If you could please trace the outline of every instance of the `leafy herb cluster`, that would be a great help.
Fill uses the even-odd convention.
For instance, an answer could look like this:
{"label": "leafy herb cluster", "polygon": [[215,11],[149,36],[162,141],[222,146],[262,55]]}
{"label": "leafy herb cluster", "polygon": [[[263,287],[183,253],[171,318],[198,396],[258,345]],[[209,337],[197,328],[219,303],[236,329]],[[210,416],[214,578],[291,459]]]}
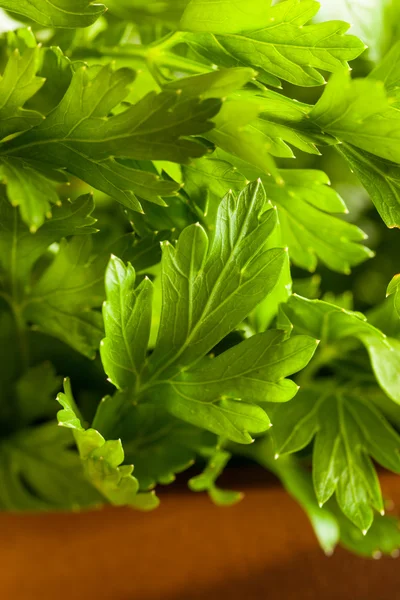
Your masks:
{"label": "leafy herb cluster", "polygon": [[[395,274],[399,243],[387,228],[400,228],[400,41],[389,50],[366,54],[366,45],[339,20],[320,22],[315,0],[285,0],[271,6],[267,0],[230,1],[196,0],[107,0],[105,6],[85,0],[0,0],[0,5],[15,21],[15,27],[0,38],[0,475],[0,507],[5,510],[81,508],[108,502],[150,511],[159,504],[155,486],[169,483],[196,461],[205,470],[189,479],[190,490],[207,492],[217,505],[239,502],[242,493],[218,488],[217,479],[233,455],[245,456],[274,472],[306,511],[323,549],[330,554],[338,542],[361,555],[396,554],[400,539],[396,520],[386,515],[375,464],[400,473],[400,277]],[[329,171],[351,207],[330,184]],[[349,61],[354,61],[356,76],[350,75]],[[377,212],[369,210],[367,193]]]}

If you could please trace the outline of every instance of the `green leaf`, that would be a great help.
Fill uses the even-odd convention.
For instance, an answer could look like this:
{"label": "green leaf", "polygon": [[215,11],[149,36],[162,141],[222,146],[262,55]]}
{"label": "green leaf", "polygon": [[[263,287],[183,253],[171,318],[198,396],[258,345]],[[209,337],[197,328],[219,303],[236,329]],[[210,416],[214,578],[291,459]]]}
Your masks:
{"label": "green leaf", "polygon": [[392,295],[394,296],[394,305],[398,315],[400,316],[400,275],[395,275],[397,276],[394,276],[389,285],[387,289],[387,296]]}
{"label": "green leaf", "polygon": [[374,79],[383,82],[386,90],[389,96],[389,101],[392,106],[396,108],[400,108],[400,68],[399,64],[400,56],[400,42],[397,42],[387,53],[379,64],[369,73],[368,78]]}
{"label": "green leaf", "polygon": [[385,467],[396,472],[400,472],[400,438],[378,410],[349,389],[335,389],[334,382],[328,381],[318,388],[308,388],[298,394],[296,398],[286,406],[276,407],[272,412],[274,424],[273,436],[277,455],[300,451],[315,437],[313,456],[313,479],[318,501],[323,505],[335,492],[339,506],[347,517],[363,531],[368,530],[373,521],[373,508],[379,511],[384,511],[378,480],[369,456]]}
{"label": "green leaf", "polygon": [[344,547],[353,552],[362,556],[378,559],[383,555],[387,555],[396,558],[398,555],[400,547],[400,532],[399,521],[393,517],[376,515],[373,523],[367,534],[363,536],[362,532],[347,521],[346,523],[340,522],[341,526],[341,542]]}
{"label": "green leaf", "polygon": [[[48,177],[48,173],[42,174],[40,170],[40,163],[38,164],[33,161],[26,160],[11,156],[0,159],[0,175],[7,188],[7,194],[13,206],[20,206],[20,210],[22,219],[30,228],[31,232],[35,233],[38,228],[44,223],[46,217],[51,218],[51,205],[60,203],[54,184]],[[61,175],[61,172],[55,172],[55,175]]]}
{"label": "green leaf", "polygon": [[203,101],[170,91],[160,94],[150,93],[136,104],[110,116],[110,111],[124,100],[134,79],[131,69],[123,68],[114,71],[111,66],[89,68],[82,66],[75,71],[70,86],[59,104],[40,125],[5,143],[0,151],[1,156],[12,156],[39,161],[56,168],[66,168],[69,172],[111,196],[123,204],[135,210],[142,211],[136,193],[151,202],[164,204],[159,195],[178,191],[179,186],[173,182],[162,182],[158,177],[131,167],[129,161],[120,161],[121,158],[136,159],[157,159],[184,162],[191,156],[200,156],[206,152],[206,147],[186,136],[207,132],[213,125],[210,120],[219,110],[220,100],[208,98]]}
{"label": "green leaf", "polygon": [[265,244],[276,223],[275,211],[266,211],[266,196],[260,181],[249,185],[237,196],[233,193],[228,193],[219,206],[214,236],[210,244],[203,228],[197,224],[187,227],[179,238],[176,250],[169,242],[163,245],[162,271],[163,283],[163,303],[160,327],[156,348],[150,359],[151,372],[168,373],[169,366],[175,364],[172,371],[176,372],[176,365],[189,365],[205,355],[226,335],[240,323],[255,306],[271,292],[281,271],[285,253],[282,249],[265,250]]}
{"label": "green leaf", "polygon": [[309,518],[320,545],[328,556],[332,554],[340,538],[340,531],[336,516],[330,512],[329,508],[319,506],[316,498],[311,475],[308,470],[305,470],[295,457],[288,455],[280,457],[279,460],[274,459],[274,451],[271,436],[263,436],[251,447],[246,446],[245,451],[247,455],[255,460],[266,469],[273,472],[280,480],[286,490],[301,506]]}
{"label": "green leaf", "polygon": [[120,389],[131,387],[139,383],[140,373],[144,363],[149,339],[151,320],[152,284],[147,277],[135,288],[136,272],[130,264],[126,267],[122,261],[113,256],[106,271],[106,284],[107,300],[103,306],[103,313],[106,336],[101,343],[101,357],[105,371],[113,384]]}
{"label": "green leaf", "polygon": [[[316,170],[296,169],[297,170],[283,169],[278,172],[276,179],[262,177],[263,183],[268,199],[276,206],[280,229],[280,245],[288,247],[291,260],[299,266],[314,272],[319,258],[332,269],[341,272],[349,273],[351,268],[373,255],[372,250],[358,243],[367,236],[356,226],[335,217],[332,213],[348,213],[346,205],[336,191],[331,188],[329,179],[324,172]],[[210,227],[214,221],[218,198],[230,189],[236,190],[243,186],[246,179],[236,167],[232,167],[228,162],[210,158],[202,158],[183,168],[184,189],[192,201],[196,203],[202,220]]]}
{"label": "green leaf", "polygon": [[70,242],[62,241],[58,252],[53,261],[37,282],[32,286],[29,298],[25,303],[23,315],[26,320],[33,323],[39,330],[60,339],[89,358],[93,358],[103,335],[103,326],[101,314],[91,309],[101,305],[103,298],[103,282],[104,260],[91,261],[91,238],[85,237],[74,237]]}
{"label": "green leaf", "polygon": [[27,129],[39,124],[43,118],[41,114],[35,111],[29,110],[23,108],[24,104],[37,92],[44,83],[44,79],[36,76],[39,66],[39,47],[28,49],[21,56],[19,50],[15,49],[12,53],[8,61],[3,74],[0,80],[0,139]]}
{"label": "green leaf", "polygon": [[379,158],[369,153],[359,149],[349,144],[344,144],[336,148],[344,158],[370,195],[371,199],[383,220],[389,228],[400,227],[400,167],[392,162]]}
{"label": "green leaf", "polygon": [[127,403],[124,393],[119,392],[112,397],[108,396],[99,404],[93,424],[104,436],[110,431],[122,439],[127,461],[135,464],[135,475],[139,482],[141,490],[147,490],[155,487],[158,483],[165,485],[172,483],[175,479],[175,474],[185,470],[193,464],[197,455],[215,447],[216,439],[214,435],[174,418],[159,404],[138,404],[134,406]]}
{"label": "green leaf", "polygon": [[252,434],[259,434],[265,432],[271,425],[270,420],[264,410],[257,406],[223,397],[210,402],[200,402],[189,397],[183,396],[176,392],[173,386],[164,386],[161,390],[169,412],[177,418],[212,432],[218,435],[222,435],[231,440],[243,444],[249,444],[253,442]]}
{"label": "green leaf", "polygon": [[269,331],[251,337],[213,359],[207,359],[197,368],[193,368],[171,378],[168,383],[162,386],[159,393],[166,400],[169,410],[177,417],[241,443],[251,443],[249,432],[260,433],[266,430],[270,425],[267,415],[257,406],[251,407],[250,403],[258,404],[264,407],[265,402],[287,402],[297,393],[298,387],[294,382],[285,377],[301,369],[308,363],[316,349],[315,339],[299,336],[284,342],[285,332]]}
{"label": "green leaf", "polygon": [[201,220],[206,224],[209,229],[214,225],[220,199],[231,189],[236,192],[244,188],[246,184],[246,178],[234,167],[226,161],[212,158],[202,158],[192,162],[188,165],[184,165],[182,169],[184,186],[184,190],[191,202],[195,204],[201,216]]}
{"label": "green leaf", "polygon": [[286,158],[295,158],[289,144],[307,153],[320,155],[317,145],[329,145],[336,142],[333,137],[321,132],[319,128],[310,121],[309,116],[312,106],[286,97],[279,93],[266,89],[257,93],[253,99],[259,103],[259,118],[252,125],[264,138],[266,142],[266,148],[274,156]]}
{"label": "green leaf", "polygon": [[[196,52],[222,67],[251,66],[259,71],[259,78],[267,83],[279,85],[278,77],[297,85],[310,86],[321,85],[325,81],[319,70],[332,72],[341,71],[347,64],[347,60],[353,60],[363,52],[365,46],[358,38],[345,34],[350,25],[340,21],[335,21],[305,25],[318,12],[319,4],[311,0],[288,0],[270,7],[265,6],[259,25],[254,24],[260,9],[255,14],[252,2],[248,14],[248,22],[254,25],[247,30],[240,30],[238,23],[238,3],[229,3],[230,9],[224,23],[217,24],[212,15],[209,29],[207,20],[202,18],[192,21],[185,15],[183,25],[195,33],[186,33],[185,40]],[[204,10],[205,17],[204,3],[199,0],[189,4],[190,12],[198,14]],[[206,7],[213,12],[214,7]],[[246,27],[246,17],[242,21]],[[240,9],[245,10],[242,2]]]}
{"label": "green leaf", "polygon": [[282,233],[283,243],[288,246],[290,258],[295,264],[312,272],[316,267],[318,258],[333,270],[349,274],[352,267],[375,255],[372,251],[359,243],[366,238],[366,234],[354,225],[335,217],[332,213],[348,213],[342,198],[330,186],[329,178],[322,171],[297,169],[293,170],[285,169],[280,171],[280,178],[276,183],[265,177],[263,181],[267,195],[276,206]]}
{"label": "green leaf", "polygon": [[304,368],[310,361],[316,349],[316,340],[306,336],[295,336],[285,341],[285,331],[271,330],[266,332],[254,335],[212,359],[205,359],[201,365],[172,378],[169,383],[178,395],[196,402],[213,402],[219,397],[237,399],[262,405],[266,402],[287,402],[297,393],[298,387],[294,382],[286,377]]}
{"label": "green leaf", "polygon": [[106,9],[104,5],[92,2],[92,0],[57,0],[50,2],[47,0],[18,0],[18,4],[14,0],[0,0],[0,7],[34,21],[46,27],[74,28],[81,27],[86,27],[90,25],[102,15]]}
{"label": "green leaf", "polygon": [[[69,58],[63,54],[62,50],[56,46],[41,48],[41,62],[38,73],[39,76],[44,79],[44,83],[36,93],[29,101],[29,107],[39,111],[43,115],[47,115],[59,104],[70,85],[73,73],[73,64]],[[28,30],[16,30],[19,32]]]}
{"label": "green leaf", "polygon": [[256,72],[250,68],[231,68],[227,69],[222,69],[208,73],[182,78],[174,81],[164,86],[164,90],[179,91],[189,97],[212,98],[222,98],[232,93],[241,88],[247,83],[255,78]]}
{"label": "green leaf", "polygon": [[[117,322],[106,334],[113,349],[113,360],[122,370],[113,375],[118,386],[130,388],[130,397],[163,404],[174,417],[238,442],[249,443],[252,439],[250,433],[260,433],[269,427],[269,419],[260,407],[237,401],[237,395],[245,386],[237,379],[235,393],[231,399],[233,385],[227,380],[226,394],[223,385],[216,390],[210,384],[209,397],[197,397],[181,391],[180,373],[184,370],[190,380],[192,372],[186,370],[201,359],[232,330],[239,325],[251,310],[270,293],[279,278],[285,255],[284,249],[266,249],[267,241],[276,223],[275,212],[267,209],[265,193],[260,182],[254,182],[237,196],[230,192],[220,203],[211,242],[203,228],[198,223],[183,230],[175,248],[168,242],[163,243],[162,274],[162,308],[158,336],[154,350],[139,373],[133,373],[144,360],[146,347],[134,342],[138,326],[123,339],[120,322],[126,322],[126,318],[115,315]],[[124,298],[129,306],[138,293],[132,289],[134,278],[133,269],[118,262],[121,283],[116,288],[118,298]],[[150,308],[137,304],[138,313],[147,322]],[[281,384],[286,395],[295,393],[296,386],[288,382]],[[311,356],[310,343],[298,363]],[[274,374],[277,380],[285,376],[279,370]],[[136,307],[128,312],[136,320]],[[107,372],[110,368],[107,355],[104,359]],[[220,359],[215,359],[215,369],[219,369]],[[108,287],[114,287],[114,276]],[[139,360],[131,359],[139,352]],[[126,314],[123,306],[119,313]]]}
{"label": "green leaf", "polygon": [[16,398],[18,405],[18,415],[24,424],[29,424],[43,418],[55,417],[55,409],[54,396],[60,388],[61,384],[61,378],[57,376],[54,367],[48,362],[44,362],[27,370],[17,382],[15,386],[16,392]]}
{"label": "green leaf", "polygon": [[342,71],[331,77],[321,97],[309,115],[310,119],[324,131],[336,137],[341,141],[348,142],[357,147],[389,161],[400,162],[400,112],[391,106],[382,82],[371,79],[359,79],[351,80],[350,73]]}
{"label": "green leaf", "polygon": [[3,439],[0,443],[0,506],[2,510],[15,511],[25,511],[74,510],[91,507],[101,504],[101,497],[85,479],[78,455],[70,449],[71,438],[68,432],[58,427],[52,422],[40,426],[22,430],[10,438]]}
{"label": "green leaf", "polygon": [[112,14],[124,20],[133,22],[141,25],[156,24],[162,24],[168,27],[175,29],[187,4],[188,0],[164,0],[160,2],[157,0],[107,0],[107,7]]}
{"label": "green leaf", "polygon": [[3,290],[16,299],[25,294],[30,272],[35,263],[51,244],[57,241],[62,237],[74,235],[86,235],[97,231],[93,226],[96,221],[91,215],[94,208],[93,196],[89,194],[81,196],[73,203],[67,201],[53,209],[52,219],[45,222],[33,236],[27,226],[22,222],[17,210],[10,205],[4,193],[0,193],[0,284]]}
{"label": "green leaf", "polygon": [[276,172],[275,164],[268,152],[271,147],[270,138],[266,137],[263,132],[257,129],[257,118],[260,112],[260,105],[252,99],[236,97],[225,102],[214,120],[215,125],[214,129],[206,134],[206,138],[226,152],[233,155],[268,174]]}
{"label": "green leaf", "polygon": [[63,408],[57,414],[59,425],[72,429],[86,477],[95,488],[112,504],[119,506],[125,505],[144,510],[154,509],[158,504],[158,498],[152,493],[142,495],[138,493],[139,484],[136,478],[132,476],[133,465],[126,465],[120,466],[124,461],[124,451],[120,440],[106,441],[96,429],[84,429],[81,424],[77,409],[72,394],[69,380],[64,380],[64,393],[60,393],[56,398]]}
{"label": "green leaf", "polygon": [[180,24],[180,29],[188,31],[200,31],[214,33],[238,33],[269,26],[270,17],[268,9],[269,1],[249,0],[244,4],[237,0],[224,0],[221,2],[215,2],[215,0],[190,0],[182,16]]}
{"label": "green leaf", "polygon": [[192,491],[199,492],[207,491],[210,497],[215,504],[221,506],[228,506],[236,504],[243,499],[243,494],[239,492],[220,489],[215,483],[218,477],[220,476],[231,457],[230,453],[221,449],[217,449],[211,456],[206,467],[201,474],[193,477],[188,482],[189,487]]}
{"label": "green leaf", "polygon": [[[294,333],[308,334],[320,339],[325,343],[335,342],[344,338],[353,337],[363,343],[369,354],[373,371],[379,384],[389,397],[396,402],[400,404],[400,393],[398,383],[398,374],[400,370],[400,340],[389,338],[379,330],[366,321],[365,316],[360,313],[344,309],[332,304],[318,300],[308,300],[294,294],[282,308],[282,312],[294,327]],[[277,325],[285,328],[284,318]]]}

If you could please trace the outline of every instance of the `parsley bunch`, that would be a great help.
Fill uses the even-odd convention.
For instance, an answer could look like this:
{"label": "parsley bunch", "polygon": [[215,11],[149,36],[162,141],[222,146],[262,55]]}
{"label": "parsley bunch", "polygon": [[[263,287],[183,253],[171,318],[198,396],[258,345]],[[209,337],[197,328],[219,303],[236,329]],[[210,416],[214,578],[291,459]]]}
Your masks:
{"label": "parsley bunch", "polygon": [[159,504],[155,486],[174,482],[175,475],[197,462],[199,473],[188,481],[191,491],[204,491],[221,506],[240,501],[242,493],[218,488],[217,479],[233,456],[245,456],[275,473],[308,514],[322,548],[330,554],[338,543],[363,556],[396,553],[400,540],[396,519],[386,515],[375,465],[400,473],[400,279],[398,275],[399,242],[396,228],[400,227],[400,42],[377,39],[372,51],[339,20],[320,21],[315,0],[286,0],[272,5],[266,0],[165,0],[107,0],[106,6],[86,0],[0,0],[10,28],[0,39],[0,504],[3,510],[77,509],[108,503],[150,511]]}

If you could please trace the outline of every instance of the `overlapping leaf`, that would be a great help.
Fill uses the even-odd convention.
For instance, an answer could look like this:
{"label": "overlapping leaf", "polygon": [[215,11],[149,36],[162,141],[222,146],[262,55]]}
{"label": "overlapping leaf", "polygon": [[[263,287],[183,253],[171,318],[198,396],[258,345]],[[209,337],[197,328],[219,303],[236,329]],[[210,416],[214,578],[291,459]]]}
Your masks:
{"label": "overlapping leaf", "polygon": [[392,162],[377,157],[370,153],[355,147],[350,144],[343,144],[337,147],[349,165],[351,170],[355,173],[369,194],[375,206],[386,225],[390,228],[400,227],[400,166]]}
{"label": "overlapping leaf", "polygon": [[308,300],[294,294],[282,308],[280,323],[281,328],[288,327],[298,333],[311,335],[327,343],[335,342],[344,338],[357,338],[366,348],[369,354],[374,373],[379,384],[389,397],[396,402],[400,403],[399,377],[400,367],[400,341],[394,338],[389,338],[379,330],[370,324],[361,313],[350,311],[333,304],[318,300]]}
{"label": "overlapping leaf", "polygon": [[92,24],[106,9],[104,5],[99,3],[95,3],[91,0],[54,0],[50,2],[47,0],[17,0],[0,0],[0,7],[34,21],[44,26],[49,27],[71,28],[86,27]]}
{"label": "overlapping leaf", "polygon": [[19,158],[38,161],[56,168],[63,168],[131,208],[141,211],[141,206],[137,195],[149,201],[164,204],[159,194],[168,195],[179,190],[179,185],[172,182],[161,181],[158,176],[131,167],[129,161],[120,159],[161,159],[184,162],[190,157],[203,155],[207,149],[196,141],[187,139],[187,135],[203,133],[213,126],[210,120],[219,110],[220,101],[213,98],[202,100],[171,91],[160,94],[150,93],[137,103],[110,117],[110,111],[124,99],[134,78],[133,72],[125,68],[114,71],[110,66],[89,68],[82,66],[75,71],[70,86],[58,106],[50,112],[42,123],[14,139],[4,143],[0,151],[0,157]]}
{"label": "overlapping leaf", "polygon": [[363,150],[371,153],[383,159],[397,163],[400,163],[400,112],[393,107],[388,100],[383,83],[372,79],[357,79],[351,80],[349,73],[343,71],[332,76],[321,97],[309,115],[310,119],[324,131]]}
{"label": "overlapping leaf", "polygon": [[20,217],[17,210],[10,205],[3,191],[0,195],[0,282],[2,290],[17,300],[24,294],[29,282],[29,274],[34,264],[50,245],[64,237],[74,235],[86,235],[97,231],[94,227],[95,219],[91,216],[94,206],[93,196],[89,195],[81,196],[73,203],[67,201],[53,209],[52,219],[45,222],[33,236]]}
{"label": "overlapping leaf", "polygon": [[159,404],[141,404],[133,405],[128,402],[123,392],[104,398],[97,409],[92,426],[107,438],[107,433],[121,439],[124,447],[127,462],[135,464],[135,475],[139,482],[140,490],[146,490],[154,488],[158,484],[170,484],[175,478],[175,474],[184,470],[194,463],[197,455],[214,450],[216,443],[216,437],[208,432],[183,422],[173,417]]}
{"label": "overlapping leaf", "polygon": [[[261,10],[254,11],[254,1],[247,10],[236,3],[229,7],[226,19],[216,20],[215,15],[220,13],[212,2],[205,3],[200,0],[192,0],[181,22],[183,28],[193,32],[186,35],[185,40],[197,52],[213,62],[225,67],[250,65],[259,71],[259,78],[269,84],[279,86],[279,78],[298,85],[313,86],[325,83],[320,70],[333,72],[342,70],[348,60],[352,60],[361,54],[365,47],[358,38],[345,34],[350,25],[337,21],[305,25],[318,12],[319,4],[311,0],[300,2],[296,0],[289,0]],[[256,25],[257,15],[262,12],[258,26]],[[243,13],[243,18],[239,18],[240,9]],[[196,19],[189,17],[194,14],[198,15]]]}
{"label": "overlapping leaf", "polygon": [[62,340],[86,356],[93,358],[103,335],[103,325],[100,312],[92,309],[99,307],[103,299],[103,285],[104,261],[102,257],[96,261],[91,260],[91,237],[75,237],[69,242],[63,240],[53,261],[40,278],[32,287],[28,299],[24,302],[23,315],[27,322],[33,323],[35,327],[46,333]]}
{"label": "overlapping leaf", "polygon": [[[106,336],[102,348],[102,359],[106,373],[119,388],[131,390],[134,397],[162,404],[177,418],[239,442],[250,443],[250,434],[264,431],[269,425],[269,418],[257,404],[266,400],[283,401],[290,399],[297,391],[297,385],[283,378],[306,365],[315,350],[315,340],[303,337],[291,342],[283,342],[280,332],[269,332],[245,341],[217,357],[195,366],[210,350],[242,321],[249,312],[272,290],[280,275],[285,252],[279,248],[266,250],[267,239],[275,226],[275,212],[267,209],[265,194],[260,182],[248,185],[239,196],[229,193],[220,203],[211,245],[203,228],[197,224],[187,227],[180,236],[176,248],[167,243],[163,247],[162,270],[163,301],[159,331],[155,349],[147,361],[145,353],[149,334],[151,284],[145,280],[134,290],[134,271],[113,257],[107,272],[107,302],[104,309]],[[229,368],[230,363],[241,366],[234,371]]]}
{"label": "overlapping leaf", "polygon": [[57,397],[58,402],[63,406],[63,410],[59,411],[57,416],[60,426],[72,429],[86,477],[89,481],[110,503],[118,506],[125,505],[144,510],[150,510],[158,506],[158,498],[152,493],[138,494],[139,485],[137,479],[132,476],[133,466],[129,465],[120,466],[124,461],[124,451],[120,440],[106,441],[100,433],[94,429],[86,429],[82,426],[77,407],[73,398],[69,381],[64,380],[64,393],[60,393]]}
{"label": "overlapping leaf", "polygon": [[349,389],[335,388],[334,381],[326,381],[324,385],[316,388],[305,389],[298,394],[297,398],[287,405],[273,409],[274,429],[273,434],[277,455],[294,452],[306,447],[315,436],[313,456],[313,480],[318,500],[322,505],[336,492],[337,501],[344,514],[362,530],[368,530],[373,521],[373,509],[383,512],[383,503],[377,477],[369,455],[380,464],[393,471],[400,472],[400,438],[378,410]]}
{"label": "overlapping leaf", "polygon": [[311,271],[315,270],[318,258],[334,271],[349,273],[351,268],[374,255],[370,249],[359,243],[367,237],[362,230],[350,223],[335,217],[333,213],[348,213],[347,208],[340,196],[330,187],[329,179],[323,171],[311,170],[292,170],[286,169],[280,171],[280,178],[277,183],[265,178],[264,184],[268,196],[277,208],[284,243],[289,247],[290,257],[294,263]]}
{"label": "overlapping leaf", "polygon": [[22,131],[39,124],[43,118],[41,114],[35,111],[29,110],[23,108],[24,104],[40,89],[44,82],[44,79],[36,76],[39,66],[39,48],[35,47],[24,51],[22,57],[17,47],[12,53],[7,63],[2,77],[0,81],[0,140],[12,134]]}
{"label": "overlapping leaf", "polygon": [[307,514],[322,548],[327,555],[331,555],[338,543],[359,555],[369,557],[378,558],[383,554],[397,556],[400,543],[400,533],[398,520],[392,517],[375,514],[373,523],[368,532],[362,531],[344,516],[333,499],[321,507],[318,503],[316,498],[311,474],[294,455],[279,456],[279,460],[274,459],[274,451],[270,436],[258,440],[252,447],[244,447],[247,456],[252,457],[264,467],[273,472],[281,481],[287,492],[297,501]]}
{"label": "overlapping leaf", "polygon": [[[330,186],[329,178],[321,171],[299,169],[295,170],[281,169],[275,178],[263,176],[263,183],[269,200],[276,207],[281,231],[281,244],[289,248],[290,259],[297,265],[312,271],[316,269],[318,257],[333,270],[348,273],[352,267],[372,256],[372,251],[359,243],[367,236],[357,227],[336,217],[334,213],[347,213],[346,204]],[[230,189],[236,189],[245,183],[245,178],[240,172],[241,164],[238,169],[219,159],[202,158],[183,168],[185,190],[198,207],[203,221],[210,225],[215,214],[217,195]]]}
{"label": "overlapping leaf", "polygon": [[392,106],[396,108],[400,108],[400,68],[399,64],[400,54],[400,42],[397,42],[384,57],[382,61],[374,68],[368,76],[368,78],[374,79],[383,82],[389,97],[389,101]]}

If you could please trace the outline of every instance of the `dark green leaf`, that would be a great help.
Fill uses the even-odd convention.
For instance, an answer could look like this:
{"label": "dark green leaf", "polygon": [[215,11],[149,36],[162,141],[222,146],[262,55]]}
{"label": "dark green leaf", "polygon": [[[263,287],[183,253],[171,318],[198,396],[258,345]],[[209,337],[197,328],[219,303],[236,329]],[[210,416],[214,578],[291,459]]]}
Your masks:
{"label": "dark green leaf", "polygon": [[103,335],[103,324],[101,314],[92,309],[101,305],[103,298],[103,282],[104,260],[91,261],[91,241],[89,237],[75,237],[70,242],[62,241],[58,252],[53,261],[37,282],[32,286],[29,298],[25,303],[23,314],[26,320],[33,323],[39,330],[60,339],[88,357],[93,358]]}
{"label": "dark green leaf", "polygon": [[57,427],[55,421],[47,424],[21,431],[9,439],[4,439],[0,444],[0,506],[2,510],[14,511],[59,510],[73,510],[101,505],[102,498],[85,479],[78,455],[70,449],[71,439],[69,432]]}

